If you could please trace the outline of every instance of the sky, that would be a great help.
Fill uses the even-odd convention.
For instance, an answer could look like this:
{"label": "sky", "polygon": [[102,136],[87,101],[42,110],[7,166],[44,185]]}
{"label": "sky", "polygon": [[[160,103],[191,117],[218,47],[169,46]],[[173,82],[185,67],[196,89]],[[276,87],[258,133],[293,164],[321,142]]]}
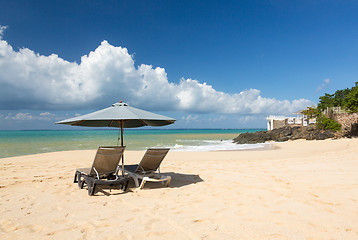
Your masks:
{"label": "sky", "polygon": [[287,1],[282,0],[260,1],[186,1],[156,0],[150,1],[84,1],[0,0],[0,130],[66,129],[71,131],[73,127],[53,124],[54,122],[101,109],[121,100],[132,106],[177,119],[176,123],[165,128],[266,128],[266,116],[271,115],[295,116],[294,112],[317,104],[320,96],[340,89],[351,88],[358,78],[358,1],[321,1],[317,0]]}

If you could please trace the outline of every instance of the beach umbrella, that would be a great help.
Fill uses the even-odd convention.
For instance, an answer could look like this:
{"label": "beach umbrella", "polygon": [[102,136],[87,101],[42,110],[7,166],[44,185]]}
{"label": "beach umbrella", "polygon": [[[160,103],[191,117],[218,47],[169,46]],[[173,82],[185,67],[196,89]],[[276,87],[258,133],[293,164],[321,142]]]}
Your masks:
{"label": "beach umbrella", "polygon": [[[121,146],[123,146],[123,128],[133,128],[145,126],[163,126],[171,124],[175,122],[175,119],[164,116],[146,111],[137,108],[131,107],[127,104],[121,101],[116,103],[112,104],[112,106],[95,112],[56,122],[56,124],[63,124],[75,126],[100,127],[115,127],[120,128],[121,136]],[[122,169],[124,165],[124,159],[122,155]]]}

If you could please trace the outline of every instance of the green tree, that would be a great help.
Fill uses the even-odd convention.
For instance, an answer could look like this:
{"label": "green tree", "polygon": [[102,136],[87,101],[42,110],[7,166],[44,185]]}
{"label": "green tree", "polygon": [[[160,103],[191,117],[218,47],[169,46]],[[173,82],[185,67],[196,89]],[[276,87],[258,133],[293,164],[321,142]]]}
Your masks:
{"label": "green tree", "polygon": [[344,108],[348,111],[352,113],[354,112],[358,112],[358,82],[356,82],[356,86],[352,88],[348,94],[347,95],[344,102]]}
{"label": "green tree", "polygon": [[318,98],[320,99],[317,108],[321,112],[328,108],[333,107],[342,107],[348,111],[351,112],[358,112],[358,82],[355,83],[356,86],[349,89],[349,88],[341,90],[337,90],[334,94],[331,94],[325,93],[325,95]]}
{"label": "green tree", "polygon": [[320,97],[319,96],[320,101],[317,108],[321,111],[325,110],[328,107],[334,107],[334,102],[333,97],[334,99],[334,94],[329,94],[325,93],[325,95]]}
{"label": "green tree", "polygon": [[322,112],[326,109],[330,107],[342,107],[348,111],[352,113],[354,112],[358,112],[358,82],[356,82],[354,87],[350,89],[338,90],[333,94],[327,94],[326,92],[324,96],[319,97],[320,100],[316,108],[308,107],[305,111],[304,109],[304,114],[308,116],[313,116],[317,118],[316,126],[320,129],[328,130],[328,129],[332,130],[337,131],[341,130],[341,126],[339,123],[332,119],[322,115]]}
{"label": "green tree", "polygon": [[316,124],[317,128],[325,130],[330,130],[337,131],[341,130],[341,124],[340,124],[334,120],[326,117],[324,116],[320,116],[319,118],[318,116],[317,122]]}
{"label": "green tree", "polygon": [[308,117],[309,118],[313,118],[319,116],[321,114],[319,110],[313,106],[311,107],[307,107],[307,109],[302,111],[302,113]]}
{"label": "green tree", "polygon": [[336,107],[344,106],[344,104],[346,97],[350,94],[351,90],[347,88],[347,89],[342,90],[338,90],[336,91],[332,100],[333,100],[333,106]]}

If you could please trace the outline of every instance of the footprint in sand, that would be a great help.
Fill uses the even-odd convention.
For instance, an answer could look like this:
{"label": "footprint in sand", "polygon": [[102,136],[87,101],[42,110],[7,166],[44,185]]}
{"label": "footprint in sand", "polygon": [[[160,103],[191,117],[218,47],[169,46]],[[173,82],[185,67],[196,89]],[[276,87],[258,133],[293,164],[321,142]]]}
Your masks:
{"label": "footprint in sand", "polygon": [[[43,182],[43,180],[41,179],[36,179],[32,180],[32,182]],[[38,185],[37,188],[39,188]]]}
{"label": "footprint in sand", "polygon": [[316,194],[311,192],[310,195],[316,198],[318,198],[320,196]]}
{"label": "footprint in sand", "polygon": [[25,226],[32,232],[36,232],[34,233],[42,232],[48,229],[44,226],[38,225],[27,225],[29,226]]}
{"label": "footprint in sand", "polygon": [[52,236],[56,233],[54,232],[50,232],[45,235],[49,236]]}
{"label": "footprint in sand", "polygon": [[144,229],[147,231],[152,230],[154,225],[158,225],[157,224],[159,220],[155,219],[153,219],[149,220],[144,226]]}
{"label": "footprint in sand", "polygon": [[206,219],[194,219],[193,222],[196,223],[201,223],[207,221]]}
{"label": "footprint in sand", "polygon": [[20,229],[22,227],[20,227],[15,224],[10,220],[6,219],[1,221],[0,222],[0,228],[2,231],[7,233],[15,231]]}
{"label": "footprint in sand", "polygon": [[87,227],[82,227],[81,229],[81,233],[83,234],[82,238],[85,239],[95,239],[95,228],[94,228],[90,225],[85,226]]}

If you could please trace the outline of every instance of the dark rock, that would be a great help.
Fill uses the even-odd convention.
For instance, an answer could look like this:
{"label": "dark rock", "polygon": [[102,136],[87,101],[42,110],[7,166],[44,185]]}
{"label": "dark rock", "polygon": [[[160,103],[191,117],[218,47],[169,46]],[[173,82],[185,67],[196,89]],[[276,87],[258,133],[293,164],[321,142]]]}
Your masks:
{"label": "dark rock", "polygon": [[327,131],[319,131],[316,135],[316,140],[322,140],[330,138],[333,138],[335,136],[334,132],[330,130],[325,130]]}
{"label": "dark rock", "polygon": [[260,132],[255,132],[255,134],[249,133],[244,133],[235,138],[234,141],[235,142],[239,144],[254,143],[263,143],[270,140],[270,138],[266,131],[258,131]]}
{"label": "dark rock", "polygon": [[283,136],[285,137],[281,137],[276,140],[278,142],[283,142],[287,141],[291,139],[289,136]]}
{"label": "dark rock", "polygon": [[332,138],[336,136],[335,132],[328,130],[323,130],[315,129],[315,127],[311,125],[307,127],[289,127],[287,126],[282,128],[276,129],[269,131],[262,131],[251,133],[245,133],[241,134],[232,141],[238,144],[246,144],[263,143],[267,141],[271,141],[282,142],[290,140],[304,139],[309,140],[323,140],[328,138]]}
{"label": "dark rock", "polygon": [[289,140],[292,136],[293,132],[291,127],[283,127],[283,128],[271,130],[268,134],[270,135],[271,139],[271,140],[275,139],[275,141],[285,141]]}
{"label": "dark rock", "polygon": [[347,134],[351,137],[358,137],[358,123],[353,123],[355,124],[352,124],[350,132]]}

